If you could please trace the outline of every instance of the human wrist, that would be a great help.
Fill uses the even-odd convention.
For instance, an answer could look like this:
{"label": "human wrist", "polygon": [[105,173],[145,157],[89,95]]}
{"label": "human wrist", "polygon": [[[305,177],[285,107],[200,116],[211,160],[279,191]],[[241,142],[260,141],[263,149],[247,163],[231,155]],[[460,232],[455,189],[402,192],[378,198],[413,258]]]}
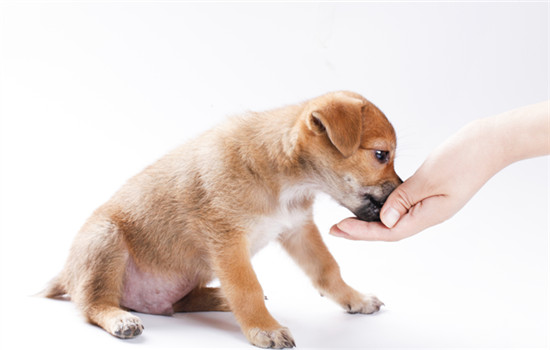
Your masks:
{"label": "human wrist", "polygon": [[475,151],[478,155],[477,163],[485,169],[487,178],[489,178],[513,162],[509,148],[510,147],[507,129],[500,124],[497,118],[493,117],[474,120],[466,128],[466,132],[469,136],[470,141],[475,147]]}

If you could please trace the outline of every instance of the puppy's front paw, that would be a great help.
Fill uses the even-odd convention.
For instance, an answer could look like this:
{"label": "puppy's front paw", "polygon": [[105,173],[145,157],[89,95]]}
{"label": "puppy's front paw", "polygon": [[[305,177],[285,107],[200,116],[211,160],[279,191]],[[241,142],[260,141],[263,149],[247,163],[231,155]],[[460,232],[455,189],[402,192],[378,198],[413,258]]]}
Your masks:
{"label": "puppy's front paw", "polygon": [[278,349],[285,348],[291,348],[296,346],[292,336],[287,327],[283,327],[273,330],[263,330],[259,328],[252,328],[247,332],[247,336],[249,340],[253,345],[264,348],[274,348]]}
{"label": "puppy's front paw", "polygon": [[353,302],[348,303],[344,306],[348,312],[352,314],[358,313],[367,314],[371,314],[380,310],[380,307],[385,304],[379,300],[376,296],[372,295],[366,295],[368,296],[363,296]]}
{"label": "puppy's front paw", "polygon": [[137,317],[127,313],[127,315],[120,317],[116,320],[114,320],[110,328],[110,333],[115,336],[119,338],[126,339],[132,338],[141,334],[144,328],[140,319]]}

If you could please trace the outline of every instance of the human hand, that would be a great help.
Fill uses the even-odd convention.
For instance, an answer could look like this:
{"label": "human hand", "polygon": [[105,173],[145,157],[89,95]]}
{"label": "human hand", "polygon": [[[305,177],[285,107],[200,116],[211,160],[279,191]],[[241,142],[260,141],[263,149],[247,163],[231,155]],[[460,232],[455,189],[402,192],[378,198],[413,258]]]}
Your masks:
{"label": "human hand", "polygon": [[463,131],[459,138],[446,143],[429,156],[425,162],[416,173],[393,191],[385,202],[380,214],[381,222],[367,222],[352,218],[346,219],[331,228],[331,234],[354,240],[370,240],[397,241],[415,234],[429,227],[442,222],[454,215],[484,183],[489,176],[478,170],[486,160],[480,159],[480,152],[476,143],[468,142],[470,131]]}
{"label": "human hand", "polygon": [[549,125],[548,102],[522,108],[497,116],[476,121],[461,130],[436,149],[426,160],[415,174],[398,187],[387,199],[381,211],[381,222],[366,222],[351,218],[346,219],[331,228],[330,234],[353,240],[370,240],[397,241],[411,236],[429,227],[447,220],[463,207],[467,202],[483,185],[494,174],[512,162],[522,159],[549,153]]}

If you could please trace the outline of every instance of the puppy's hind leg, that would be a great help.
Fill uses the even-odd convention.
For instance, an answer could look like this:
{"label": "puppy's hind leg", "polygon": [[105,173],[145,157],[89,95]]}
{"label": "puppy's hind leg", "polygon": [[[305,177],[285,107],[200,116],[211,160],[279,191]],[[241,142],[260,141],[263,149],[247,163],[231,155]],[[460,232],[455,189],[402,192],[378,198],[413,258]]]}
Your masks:
{"label": "puppy's hind leg", "polygon": [[200,286],[194,289],[187,295],[173,305],[174,312],[189,312],[212,311],[230,311],[230,309],[227,301],[223,295],[220,288],[200,287]]}
{"label": "puppy's hind leg", "polygon": [[121,338],[131,338],[141,334],[144,328],[140,319],[120,307],[123,287],[123,281],[128,259],[128,253],[115,226],[109,223],[100,222],[86,225],[77,237],[71,251],[67,266],[71,266],[71,274],[74,278],[73,289],[69,291],[73,300],[79,307],[90,323],[100,326],[112,335]]}
{"label": "puppy's hind leg", "polygon": [[[139,318],[124,310],[120,306],[122,283],[122,278],[124,271],[124,264],[121,258],[111,258],[109,267],[105,266],[98,266],[88,280],[84,283],[75,297],[75,301],[82,309],[90,323],[98,325],[112,335],[121,338],[131,338],[141,334],[144,328]],[[112,266],[120,264],[122,266]]]}

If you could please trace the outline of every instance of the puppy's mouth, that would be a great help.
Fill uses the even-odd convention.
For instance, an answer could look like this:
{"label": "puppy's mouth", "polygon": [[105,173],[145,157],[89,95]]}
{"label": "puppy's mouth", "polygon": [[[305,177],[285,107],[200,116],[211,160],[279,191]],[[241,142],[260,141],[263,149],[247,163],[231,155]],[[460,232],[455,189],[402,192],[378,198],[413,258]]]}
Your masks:
{"label": "puppy's mouth", "polygon": [[365,195],[363,203],[360,207],[353,211],[352,211],[357,218],[363,221],[373,222],[380,221],[380,210],[384,204],[385,200],[376,200],[373,196],[369,195]]}

